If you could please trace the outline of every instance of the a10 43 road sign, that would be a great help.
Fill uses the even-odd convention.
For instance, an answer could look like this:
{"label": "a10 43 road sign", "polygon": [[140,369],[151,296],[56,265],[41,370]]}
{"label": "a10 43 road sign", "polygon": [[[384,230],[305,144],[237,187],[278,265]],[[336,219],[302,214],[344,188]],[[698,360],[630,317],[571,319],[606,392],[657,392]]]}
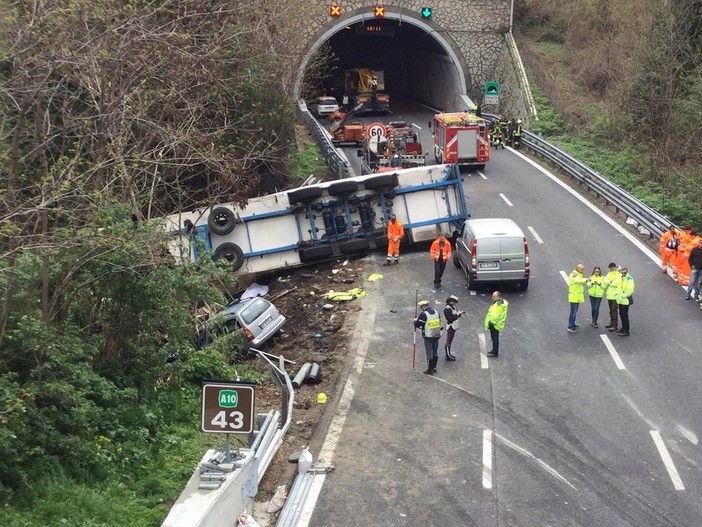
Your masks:
{"label": "a10 43 road sign", "polygon": [[202,399],[202,431],[217,433],[253,433],[254,419],[254,386],[222,382],[210,383],[204,382],[203,386]]}

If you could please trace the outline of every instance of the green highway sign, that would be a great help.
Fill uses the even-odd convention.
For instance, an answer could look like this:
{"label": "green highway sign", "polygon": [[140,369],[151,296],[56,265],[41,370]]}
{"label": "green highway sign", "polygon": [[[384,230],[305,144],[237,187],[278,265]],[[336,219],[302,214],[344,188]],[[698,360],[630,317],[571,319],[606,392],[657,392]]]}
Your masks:
{"label": "green highway sign", "polygon": [[499,96],[500,88],[499,82],[494,81],[490,81],[485,83],[485,95],[488,96]]}
{"label": "green highway sign", "polygon": [[229,382],[206,382],[202,385],[202,424],[201,428],[203,432],[226,433],[251,433],[254,429],[255,390],[253,386]]}
{"label": "green highway sign", "polygon": [[238,393],[233,390],[221,390],[218,395],[219,399],[219,406],[225,408],[232,408],[238,406]]}

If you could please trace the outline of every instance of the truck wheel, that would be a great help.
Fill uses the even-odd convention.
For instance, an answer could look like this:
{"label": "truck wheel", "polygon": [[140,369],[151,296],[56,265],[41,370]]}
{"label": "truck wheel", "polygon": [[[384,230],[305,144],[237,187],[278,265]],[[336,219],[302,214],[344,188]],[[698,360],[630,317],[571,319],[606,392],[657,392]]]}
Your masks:
{"label": "truck wheel", "polygon": [[291,205],[299,203],[305,204],[315,200],[322,196],[322,189],[318,187],[303,187],[303,188],[288,192],[289,201]]}
{"label": "truck wheel", "polygon": [[382,236],[378,236],[375,240],[375,247],[378,249],[383,249],[387,248],[389,241],[388,236],[386,235],[380,235]]}
{"label": "truck wheel", "polygon": [[519,284],[521,289],[524,290],[524,291],[528,289],[529,281],[528,277],[527,279],[521,280]]}
{"label": "truck wheel", "polygon": [[330,245],[320,245],[322,246],[317,246],[299,249],[299,255],[301,262],[305,263],[309,263],[315,261],[321,260],[333,256],[333,247]]}
{"label": "truck wheel", "polygon": [[370,246],[368,239],[359,239],[357,240],[352,240],[340,243],[339,246],[339,251],[343,254],[350,254],[358,252],[367,251]]}
{"label": "truck wheel", "polygon": [[452,258],[453,262],[453,263],[456,268],[461,268],[461,264],[457,254],[455,251]]}
{"label": "truck wheel", "polygon": [[340,181],[329,186],[328,190],[329,196],[341,197],[345,196],[354,192],[358,190],[358,183],[355,181]]}
{"label": "truck wheel", "polygon": [[369,179],[364,182],[365,189],[370,190],[376,190],[389,188],[393,188],[398,186],[398,174],[384,174]]}
{"label": "truck wheel", "polygon": [[231,270],[236,271],[240,269],[244,262],[244,254],[242,249],[236,244],[230,242],[226,242],[217,246],[214,251],[212,259],[216,261],[222,258],[231,264]]}
{"label": "truck wheel", "polygon": [[480,165],[476,165],[476,169],[481,171],[484,170],[486,165],[484,164],[478,164]]}
{"label": "truck wheel", "polygon": [[236,222],[236,217],[232,210],[225,207],[216,207],[211,212],[208,218],[208,226],[211,233],[219,235],[226,235],[230,233],[234,230]]}

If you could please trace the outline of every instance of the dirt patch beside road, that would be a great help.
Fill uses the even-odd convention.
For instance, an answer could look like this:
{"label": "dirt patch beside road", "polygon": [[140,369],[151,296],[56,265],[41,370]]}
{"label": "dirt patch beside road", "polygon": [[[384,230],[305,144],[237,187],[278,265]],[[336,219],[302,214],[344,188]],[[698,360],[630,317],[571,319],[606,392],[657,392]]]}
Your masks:
{"label": "dirt patch beside road", "polygon": [[[340,378],[348,364],[348,347],[360,308],[358,300],[336,302],[327,300],[325,296],[330,290],[343,291],[355,288],[363,288],[363,265],[368,261],[364,259],[340,260],[277,276],[269,280],[269,298],[288,319],[282,333],[266,351],[294,362],[286,367],[291,379],[305,362],[314,362],[321,366],[321,383],[314,385],[305,383],[296,391],[291,425],[277,454],[269,466],[259,487],[257,502],[267,501],[273,496],[277,487],[284,484],[289,489],[297,466],[287,461],[290,455],[310,444],[317,425],[328,405],[317,403],[317,395],[322,392],[332,401],[344,378]],[[256,389],[256,401],[257,413],[264,413],[281,407],[280,390],[270,381]]]}

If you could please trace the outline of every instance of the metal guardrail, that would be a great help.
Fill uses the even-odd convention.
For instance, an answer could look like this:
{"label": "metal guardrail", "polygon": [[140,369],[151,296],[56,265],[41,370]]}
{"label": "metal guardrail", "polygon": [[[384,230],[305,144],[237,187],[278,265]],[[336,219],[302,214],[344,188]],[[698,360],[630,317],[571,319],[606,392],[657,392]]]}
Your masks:
{"label": "metal guardrail", "polygon": [[232,518],[238,518],[245,510],[249,510],[265,472],[281,445],[285,435],[291,424],[294,401],[294,392],[290,378],[285,369],[285,358],[279,356],[277,365],[266,353],[259,350],[254,350],[267,365],[273,381],[281,391],[281,409],[257,415],[259,428],[253,435],[250,448],[243,448],[235,452],[229,452],[228,439],[226,449],[213,449],[208,451],[164,521],[161,527],[212,527],[232,524]]}
{"label": "metal guardrail", "polygon": [[524,129],[522,137],[522,144],[554,164],[577,180],[583,186],[605,200],[607,204],[615,207],[618,212],[623,212],[637,227],[640,232],[652,238],[658,239],[668,228],[672,223],[668,218],[651,208],[619,186],[613,183],[583,163],[556,147],[552,145],[539,136]]}
{"label": "metal guardrail", "polygon": [[339,180],[354,175],[353,171],[347,158],[343,156],[333,143],[330,135],[327,131],[312,115],[309,111],[304,101],[299,101],[299,106],[302,118],[320,149],[323,156],[329,167]]}

